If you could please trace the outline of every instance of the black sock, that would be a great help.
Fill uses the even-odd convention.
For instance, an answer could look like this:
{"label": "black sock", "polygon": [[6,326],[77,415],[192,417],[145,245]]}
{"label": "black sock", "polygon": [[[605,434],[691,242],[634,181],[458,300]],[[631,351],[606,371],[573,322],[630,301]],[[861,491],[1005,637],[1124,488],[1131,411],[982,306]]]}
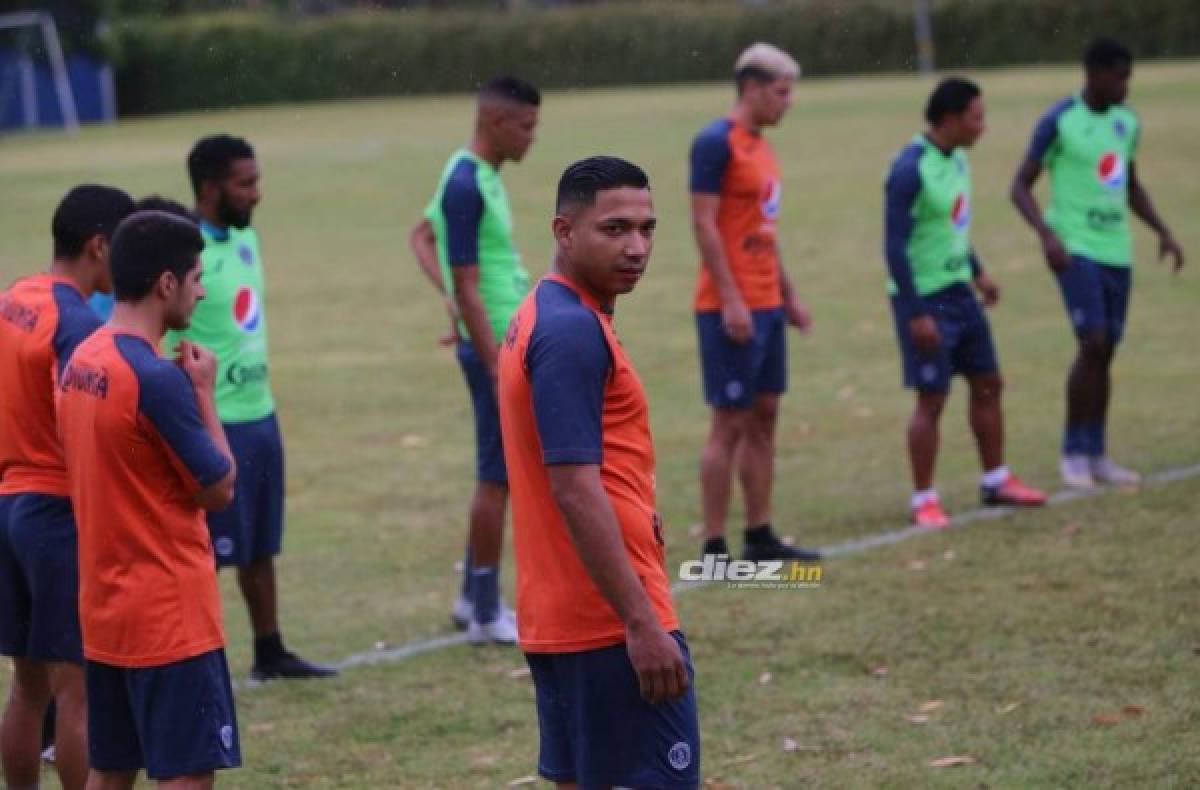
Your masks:
{"label": "black sock", "polygon": [[765,523],[758,526],[745,528],[744,535],[746,543],[759,545],[777,543],[779,539],[774,535],[770,523]]}
{"label": "black sock", "polygon": [[703,554],[729,554],[726,541],[723,536],[707,538],[704,543]]}
{"label": "black sock", "polygon": [[276,632],[265,636],[256,638],[254,644],[255,664],[260,665],[273,663],[283,657],[285,651],[280,632]]}

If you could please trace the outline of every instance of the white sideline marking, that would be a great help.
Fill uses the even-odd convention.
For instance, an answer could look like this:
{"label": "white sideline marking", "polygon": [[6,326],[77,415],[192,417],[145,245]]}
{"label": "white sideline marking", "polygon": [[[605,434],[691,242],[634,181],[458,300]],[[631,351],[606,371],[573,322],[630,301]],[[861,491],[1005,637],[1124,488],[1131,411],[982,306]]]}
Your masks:
{"label": "white sideline marking", "polygon": [[[465,632],[430,639],[417,641],[389,649],[377,650],[351,655],[335,665],[340,670],[398,662],[425,653],[467,644]],[[818,549],[825,558],[845,556],[899,543],[917,536],[943,532],[909,526]],[[950,528],[960,528],[976,522],[996,520],[1010,516],[1021,508],[1007,507],[984,507],[959,514],[951,519]],[[1168,484],[1200,476],[1200,463],[1161,471],[1144,477],[1142,487]],[[1056,506],[1083,499],[1091,498],[1119,490],[1110,486],[1088,490],[1064,489],[1051,496],[1046,507]],[[673,593],[678,595],[707,585],[711,582],[678,582],[672,586]],[[247,690],[258,686],[239,683],[239,690]]]}

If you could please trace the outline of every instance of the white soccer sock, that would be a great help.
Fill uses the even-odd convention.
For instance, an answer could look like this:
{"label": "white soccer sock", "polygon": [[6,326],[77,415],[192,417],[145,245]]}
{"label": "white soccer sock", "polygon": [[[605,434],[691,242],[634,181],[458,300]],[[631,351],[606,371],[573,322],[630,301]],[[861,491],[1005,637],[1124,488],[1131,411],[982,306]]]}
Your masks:
{"label": "white soccer sock", "polygon": [[994,469],[984,472],[981,477],[981,485],[990,488],[995,488],[1004,484],[1010,476],[1009,468],[1005,465],[1002,465]]}
{"label": "white soccer sock", "polygon": [[922,506],[929,501],[937,501],[939,498],[936,489],[932,488],[926,490],[914,492],[911,499],[911,508],[916,509]]}

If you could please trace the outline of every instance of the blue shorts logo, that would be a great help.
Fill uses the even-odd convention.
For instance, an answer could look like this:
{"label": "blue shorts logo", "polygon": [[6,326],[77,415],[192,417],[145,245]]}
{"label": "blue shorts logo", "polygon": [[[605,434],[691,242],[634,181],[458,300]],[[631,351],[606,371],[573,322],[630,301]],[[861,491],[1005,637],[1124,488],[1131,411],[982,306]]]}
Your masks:
{"label": "blue shorts logo", "polygon": [[680,741],[674,744],[668,752],[667,757],[668,761],[673,768],[678,771],[682,771],[690,766],[692,759],[691,749],[689,743]]}
{"label": "blue shorts logo", "polygon": [[219,735],[223,748],[227,751],[232,749],[233,745],[233,727],[230,725],[225,725],[220,728]]}
{"label": "blue shorts logo", "polygon": [[216,541],[215,548],[218,555],[224,557],[232,556],[234,549],[234,542],[232,538],[222,536]]}

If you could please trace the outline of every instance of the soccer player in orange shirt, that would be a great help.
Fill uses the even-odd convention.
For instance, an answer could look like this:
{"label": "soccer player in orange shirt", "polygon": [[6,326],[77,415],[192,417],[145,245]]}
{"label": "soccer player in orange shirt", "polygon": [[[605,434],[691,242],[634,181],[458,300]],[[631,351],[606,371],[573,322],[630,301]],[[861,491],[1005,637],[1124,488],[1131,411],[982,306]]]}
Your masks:
{"label": "soccer player in orange shirt", "polygon": [[706,554],[729,554],[725,536],[735,462],[745,498],[746,525],[743,557],[748,560],[790,559],[815,560],[819,555],[783,544],[771,528],[771,493],[774,475],[775,437],[780,398],[787,385],[786,327],[791,326],[806,333],[812,324],[809,311],[797,295],[782,263],[775,229],[782,201],[780,168],[762,129],[780,123],[791,103],[791,92],[800,68],[786,52],[760,42],[745,50],[734,64],[738,98],[730,115],[707,126],[694,140],[690,155],[690,186],[694,232],[702,260],[694,303],[706,402],[712,407],[711,429],[700,460]]}
{"label": "soccer player in orange shirt", "polygon": [[514,316],[499,355],[500,412],[513,506],[519,638],[535,682],[540,735],[539,774],[561,786],[696,787],[699,782],[700,741],[690,656],[672,601],[654,487],[655,459],[644,389],[612,326],[615,298],[633,290],[648,265],[656,220],[647,178],[638,166],[613,157],[594,157],[569,166],[560,180],[553,228],[557,249],[552,273],[538,283]]}
{"label": "soccer player in orange shirt", "polygon": [[133,210],[133,200],[121,190],[99,185],[82,185],[70,190],[57,207],[52,222],[55,256],[48,272],[21,279],[0,294],[0,654],[13,657],[12,687],[0,728],[0,749],[7,788],[36,787],[40,776],[42,723],[51,699],[56,705],[56,766],[64,789],[83,788],[87,774],[86,698],[78,608],[77,538],[64,457],[55,419],[54,394],[61,372],[77,346],[101,325],[87,304],[88,296],[111,289],[108,264],[110,238],[120,221]]}
{"label": "soccer player in orange shirt", "polygon": [[226,508],[234,496],[235,465],[215,407],[216,357],[186,340],[173,361],[161,358],[156,350],[167,330],[187,328],[197,301],[204,296],[199,255],[204,243],[198,227],[189,221],[159,210],[131,214],[117,229],[112,243],[111,270],[116,302],[111,321],[80,344],[58,383],[57,410],[79,536],[80,610],[87,681],[91,790],[132,787],[141,768],[164,788],[211,788],[215,769],[236,767],[241,761],[232,690],[225,658],[221,605],[205,511]]}

